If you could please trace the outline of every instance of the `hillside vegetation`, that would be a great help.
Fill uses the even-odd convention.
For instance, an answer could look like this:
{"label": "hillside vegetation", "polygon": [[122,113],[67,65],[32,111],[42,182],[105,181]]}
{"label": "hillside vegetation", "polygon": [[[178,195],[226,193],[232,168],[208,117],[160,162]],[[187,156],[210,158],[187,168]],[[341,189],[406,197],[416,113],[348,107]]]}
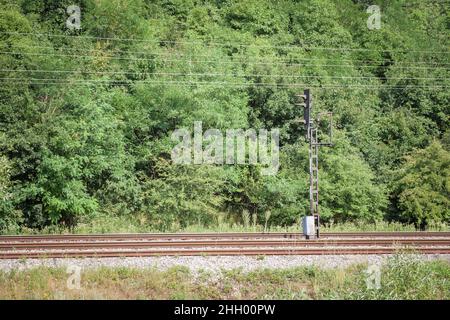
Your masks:
{"label": "hillside vegetation", "polygon": [[[388,221],[413,224],[422,228],[450,223],[450,174],[449,9],[443,1],[419,1],[307,0],[303,1],[171,0],[0,0],[0,232],[19,232],[24,229],[38,230],[53,226],[70,228],[99,218],[128,220],[160,230],[176,230],[193,225],[213,226],[228,221],[273,226],[291,226],[309,211],[308,149],[303,126],[294,120],[302,117],[303,109],[295,105],[296,95],[310,87],[314,101],[314,112],[330,111],[334,113],[334,147],[320,149],[320,209],[323,224]],[[202,121],[204,129],[256,128],[280,128],[280,168],[276,175],[264,176],[255,165],[176,165],[171,161],[172,133],[177,128],[193,129],[194,121]],[[81,29],[68,29],[66,8],[74,3],[81,8]],[[377,3],[381,10],[381,29],[368,30],[367,6]]]}

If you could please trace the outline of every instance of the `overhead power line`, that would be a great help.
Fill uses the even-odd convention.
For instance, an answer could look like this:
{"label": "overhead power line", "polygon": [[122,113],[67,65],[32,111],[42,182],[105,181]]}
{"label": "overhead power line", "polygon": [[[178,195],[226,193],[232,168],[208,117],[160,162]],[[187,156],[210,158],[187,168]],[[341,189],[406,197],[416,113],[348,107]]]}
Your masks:
{"label": "overhead power line", "polygon": [[[237,77],[241,78],[246,77],[255,77],[259,76],[273,78],[277,78],[281,77],[286,78],[294,78],[329,79],[367,79],[380,80],[380,77],[352,76],[325,76],[303,75],[270,74],[243,74],[221,73],[187,73],[155,72],[138,72],[116,71],[95,71],[73,70],[55,70],[33,69],[0,69],[0,72],[27,73],[37,72],[38,73],[55,73],[74,74],[78,73],[85,74],[96,74],[103,75],[107,74],[132,75],[144,75],[155,76],[159,75],[180,76],[186,76],[213,77],[222,76]],[[388,77],[387,80],[447,80],[450,78],[424,77]]]}
{"label": "overhead power line", "polygon": [[[361,62],[367,64],[375,63],[380,64],[393,61],[387,58],[382,60],[353,59],[329,58],[304,58],[298,57],[282,58],[270,56],[259,57],[254,61],[262,61],[265,59],[270,59],[269,63],[275,62],[285,62],[289,63],[293,60],[297,61],[321,61],[326,60],[330,61],[353,62]],[[77,51],[93,53],[94,52],[103,53],[108,52],[108,50],[92,49],[47,46],[25,45],[14,46],[16,48],[22,48],[58,50]],[[161,56],[165,56],[169,55],[165,52],[122,50],[114,48],[113,53],[125,53],[129,55],[148,55],[148,54]],[[450,63],[445,63],[429,61],[417,61],[403,62],[402,60],[402,64],[410,65],[425,64],[429,64],[435,66],[446,65],[450,65]],[[248,61],[248,57],[242,57],[230,56],[233,60],[244,61]],[[194,53],[195,57],[211,57],[211,55]],[[194,55],[184,53],[180,55],[175,54],[176,56],[191,57]]]}
{"label": "overhead power line", "polygon": [[84,80],[75,79],[65,80],[50,78],[36,79],[14,78],[0,78],[0,80],[14,80],[13,83],[46,84],[74,84],[105,83],[120,84],[139,83],[162,84],[175,84],[210,85],[252,86],[287,87],[303,87],[307,86],[311,87],[328,88],[338,88],[342,87],[349,88],[375,88],[380,89],[384,87],[389,88],[448,88],[449,86],[441,85],[443,86],[435,85],[430,86],[422,85],[405,85],[401,86],[397,85],[375,85],[353,84],[322,84],[300,83],[277,84],[277,83],[270,84],[270,83],[236,83],[226,81],[222,82],[189,81],[169,80],[122,80],[100,79]]}
{"label": "overhead power line", "polygon": [[[383,67],[393,69],[433,69],[436,67],[416,67],[396,65],[383,66],[363,65],[328,64],[325,65],[321,64],[290,63],[279,63],[269,62],[265,63],[257,62],[247,62],[248,64],[253,65],[279,65],[292,66],[315,67],[335,67],[358,68],[370,68]],[[112,60],[119,60],[142,61],[155,61],[155,58],[145,58],[123,57],[109,56],[105,55],[101,56],[83,55],[69,54],[47,53],[29,53],[9,51],[0,51],[0,54],[22,55],[43,56],[58,56],[62,57],[89,58],[93,59],[96,58],[108,58]],[[201,63],[233,64],[242,64],[242,63],[234,61],[201,60],[172,59],[164,59],[163,63],[164,62],[178,62]],[[444,70],[449,70],[450,68],[440,68]]]}
{"label": "overhead power line", "polygon": [[44,33],[16,32],[0,32],[0,34],[18,35],[37,36],[83,39],[119,41],[128,42],[137,42],[165,44],[177,44],[200,45],[209,45],[221,47],[234,46],[243,47],[266,48],[293,50],[307,50],[330,51],[350,51],[373,52],[407,52],[422,53],[445,54],[450,54],[450,51],[415,50],[407,49],[380,49],[358,48],[325,47],[284,45],[267,45],[245,44],[235,43],[229,42],[229,43],[210,41],[190,41],[149,39],[129,38],[107,37],[100,37],[81,35],[68,35]]}

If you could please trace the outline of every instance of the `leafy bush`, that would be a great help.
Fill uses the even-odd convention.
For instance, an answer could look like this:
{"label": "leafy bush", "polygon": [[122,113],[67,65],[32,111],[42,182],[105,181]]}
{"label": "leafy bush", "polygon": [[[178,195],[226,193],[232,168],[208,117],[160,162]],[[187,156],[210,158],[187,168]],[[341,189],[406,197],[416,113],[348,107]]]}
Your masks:
{"label": "leafy bush", "polygon": [[[265,224],[267,228],[293,225],[308,212],[308,157],[304,128],[297,120],[303,116],[296,95],[307,87],[313,87],[314,115],[328,109],[334,112],[336,147],[320,150],[320,212],[325,223],[379,222],[388,211],[390,220],[415,223],[419,226],[449,223],[448,184],[449,106],[449,79],[444,77],[447,60],[444,36],[448,32],[446,6],[431,6],[421,3],[404,8],[405,0],[385,4],[383,8],[383,26],[381,30],[367,31],[366,2],[313,0],[303,1],[242,1],[124,0],[80,0],[82,30],[68,31],[65,25],[69,1],[0,1],[0,60],[1,66],[0,107],[1,203],[0,228],[47,229],[72,226],[109,215],[115,219],[143,220],[151,228],[162,230],[215,225],[222,219],[231,224],[243,224],[242,213],[245,209],[257,224]],[[194,121],[203,121],[203,129],[257,128],[280,128],[281,138],[280,167],[277,176],[261,176],[258,166],[177,166],[169,160],[173,142],[168,138],[175,128],[192,128]],[[445,152],[434,143],[426,148],[436,137],[441,137]],[[427,151],[413,153],[404,164],[402,158],[417,148]],[[343,50],[339,48],[359,48],[364,50]]]}
{"label": "leafy bush", "polygon": [[397,180],[395,184],[395,199],[400,215],[403,220],[417,225],[423,228],[428,225],[434,223],[450,223],[450,153],[443,148],[439,141],[435,140],[427,148],[418,150],[405,157],[405,161],[401,168],[397,171]]}

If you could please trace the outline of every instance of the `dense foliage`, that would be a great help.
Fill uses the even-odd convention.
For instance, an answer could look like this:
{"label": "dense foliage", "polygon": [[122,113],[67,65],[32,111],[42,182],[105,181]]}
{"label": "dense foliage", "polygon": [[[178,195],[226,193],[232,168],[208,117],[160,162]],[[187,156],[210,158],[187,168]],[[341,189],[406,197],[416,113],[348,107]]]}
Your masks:
{"label": "dense foliage", "polygon": [[[0,0],[0,228],[2,232],[23,227],[40,229],[50,225],[73,226],[101,215],[124,216],[167,230],[194,224],[212,225],[225,219],[239,222],[248,215],[261,224],[291,225],[308,212],[308,150],[303,126],[294,120],[302,116],[302,109],[295,105],[297,94],[310,87],[314,97],[314,113],[329,110],[334,112],[334,147],[320,150],[320,205],[323,222],[371,221],[390,220],[413,222],[422,227],[432,223],[450,223],[450,115],[448,30],[449,12],[444,3],[429,1],[373,1],[381,5],[382,29],[368,30],[368,1],[346,0],[263,1],[259,0],[62,0]],[[174,144],[170,134],[177,128],[193,128],[194,121],[202,121],[203,129],[256,128],[281,128],[280,171],[274,176],[262,176],[257,165],[174,165],[170,156]],[[68,6],[74,4],[81,7],[81,30],[71,30],[66,25]]]}

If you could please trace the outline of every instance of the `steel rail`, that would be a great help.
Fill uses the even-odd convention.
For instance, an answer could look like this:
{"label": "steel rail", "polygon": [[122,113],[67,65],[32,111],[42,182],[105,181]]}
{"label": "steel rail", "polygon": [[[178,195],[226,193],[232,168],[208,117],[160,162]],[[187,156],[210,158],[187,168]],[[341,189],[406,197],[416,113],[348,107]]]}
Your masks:
{"label": "steel rail", "polygon": [[[299,233],[289,232],[272,232],[268,233],[258,232],[229,232],[225,233],[134,233],[112,234],[71,234],[49,235],[4,235],[0,236],[0,242],[11,241],[50,241],[87,240],[105,240],[109,241],[116,240],[134,240],[138,239],[147,240],[154,239],[158,240],[177,239],[215,239],[232,238],[237,239],[274,238],[297,239],[304,239],[303,235]],[[450,237],[450,232],[335,232],[331,233],[321,233],[322,239],[333,238],[371,238],[384,237],[388,238],[423,237]]]}
{"label": "steel rail", "polygon": [[[24,259],[47,258],[82,258],[91,257],[95,258],[108,257],[138,257],[161,256],[249,256],[262,255],[260,256],[271,255],[345,255],[352,254],[356,255],[383,254],[392,254],[399,252],[399,248],[342,248],[338,249],[334,248],[294,249],[197,249],[175,250],[151,250],[129,251],[96,251],[92,250],[86,251],[62,251],[58,252],[54,251],[46,252],[16,252],[0,253],[0,259]],[[450,248],[415,248],[410,250],[410,252],[428,254],[450,254]]]}
{"label": "steel rail", "polygon": [[446,239],[369,239],[365,240],[357,239],[332,239],[310,240],[286,240],[282,239],[276,240],[211,240],[185,240],[181,241],[177,240],[167,241],[94,241],[60,242],[62,241],[51,242],[7,242],[9,243],[0,242],[0,249],[9,250],[28,249],[26,250],[61,249],[114,248],[136,248],[159,247],[228,247],[236,246],[239,247],[268,246],[287,247],[285,246],[306,247],[345,246],[381,246],[386,245],[395,246],[402,245],[425,246],[450,246],[450,238]]}

